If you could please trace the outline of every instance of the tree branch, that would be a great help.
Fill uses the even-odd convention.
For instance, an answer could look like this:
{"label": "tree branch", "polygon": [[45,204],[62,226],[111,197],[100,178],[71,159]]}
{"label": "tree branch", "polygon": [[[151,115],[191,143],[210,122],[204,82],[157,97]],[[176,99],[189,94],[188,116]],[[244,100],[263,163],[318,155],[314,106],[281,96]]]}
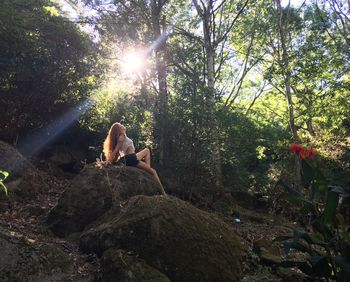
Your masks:
{"label": "tree branch", "polygon": [[246,0],[243,6],[239,11],[227,29],[222,36],[218,38],[214,43],[213,41],[213,46],[217,46],[220,42],[224,40],[224,39],[232,29],[239,17],[243,12],[247,5],[249,1],[250,0]]}

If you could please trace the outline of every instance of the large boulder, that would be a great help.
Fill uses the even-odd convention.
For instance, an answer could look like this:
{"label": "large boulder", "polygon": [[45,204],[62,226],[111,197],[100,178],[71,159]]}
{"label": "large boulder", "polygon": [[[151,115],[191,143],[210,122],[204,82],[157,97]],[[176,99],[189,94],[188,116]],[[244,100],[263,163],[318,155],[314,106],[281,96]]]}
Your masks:
{"label": "large boulder", "polygon": [[[147,264],[165,274],[172,281],[239,281],[241,272],[241,246],[239,240],[231,226],[209,213],[202,211],[183,201],[170,196],[134,196],[120,211],[112,212],[96,221],[90,229],[84,232],[80,238],[80,249],[85,252],[92,252],[102,255],[111,248],[122,249],[139,255]],[[119,281],[117,276],[115,281]]]}
{"label": "large boulder", "polygon": [[110,165],[102,168],[96,168],[94,164],[89,164],[73,179],[70,186],[64,192],[59,200],[58,204],[51,210],[47,218],[47,222],[51,230],[58,236],[66,236],[81,231],[89,224],[106,212],[113,206],[118,207],[120,202],[124,201],[133,196],[141,194],[148,195],[154,195],[159,193],[159,188],[157,183],[150,174],[140,169],[132,167]]}
{"label": "large boulder", "polygon": [[103,281],[108,282],[115,282],[117,277],[119,282],[136,282],[140,281],[145,282],[171,282],[164,274],[160,272],[156,269],[148,265],[145,261],[141,259],[129,252],[123,250],[111,248],[106,251],[102,257],[101,262],[102,269],[103,275]]}
{"label": "large boulder", "polygon": [[8,190],[8,195],[7,197],[0,187],[0,211],[8,209],[11,202],[16,201],[23,201],[27,202],[32,199],[37,195],[44,192],[48,189],[48,183],[46,175],[37,169],[14,147],[0,140],[0,170],[9,172],[9,177],[5,180],[5,184]]}
{"label": "large boulder", "polygon": [[60,145],[53,147],[47,154],[49,155],[47,159],[60,168],[64,171],[75,173],[79,172],[80,169],[82,165],[82,163],[86,158],[86,152],[82,149],[79,147],[72,148],[72,147],[65,145]]}
{"label": "large boulder", "polygon": [[15,148],[6,142],[0,141],[0,170],[2,170],[6,171],[10,173],[10,179],[14,179],[21,176],[25,173],[26,170],[30,169],[34,169],[34,168],[28,160]]}

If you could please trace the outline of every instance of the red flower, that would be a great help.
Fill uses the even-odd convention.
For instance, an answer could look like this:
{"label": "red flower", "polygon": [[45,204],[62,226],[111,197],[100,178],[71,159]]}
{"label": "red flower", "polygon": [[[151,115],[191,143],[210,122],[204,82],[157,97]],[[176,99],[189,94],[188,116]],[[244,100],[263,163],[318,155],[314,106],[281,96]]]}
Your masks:
{"label": "red flower", "polygon": [[291,152],[297,155],[301,154],[299,153],[303,151],[304,151],[303,145],[302,147],[300,144],[295,143],[291,143],[290,148],[291,148]]}
{"label": "red flower", "polygon": [[310,147],[310,148],[307,149],[306,154],[306,158],[310,158],[314,156],[317,152],[316,149]]}
{"label": "red flower", "polygon": [[307,158],[307,150],[303,148],[304,149],[300,152],[299,156],[302,158],[300,159],[303,159]]}
{"label": "red flower", "polygon": [[290,146],[291,150],[291,154],[292,153],[296,155],[297,155],[303,159],[307,158],[311,158],[312,157],[317,153],[316,149],[309,147],[311,148],[306,149],[301,145],[296,143],[292,143]]}

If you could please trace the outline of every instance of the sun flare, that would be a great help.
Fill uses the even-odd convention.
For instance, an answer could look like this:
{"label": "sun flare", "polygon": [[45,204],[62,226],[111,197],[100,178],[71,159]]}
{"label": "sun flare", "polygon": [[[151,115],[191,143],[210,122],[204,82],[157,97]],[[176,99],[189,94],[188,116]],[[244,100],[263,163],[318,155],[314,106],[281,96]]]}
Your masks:
{"label": "sun flare", "polygon": [[122,60],[121,61],[124,71],[131,72],[139,71],[143,69],[145,65],[145,57],[142,52],[138,51],[129,51],[125,53]]}

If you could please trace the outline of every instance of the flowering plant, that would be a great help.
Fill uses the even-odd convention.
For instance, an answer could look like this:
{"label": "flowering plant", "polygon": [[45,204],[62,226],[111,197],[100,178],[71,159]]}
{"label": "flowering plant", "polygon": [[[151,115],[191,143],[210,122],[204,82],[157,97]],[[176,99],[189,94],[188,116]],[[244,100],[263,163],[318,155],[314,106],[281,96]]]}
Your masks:
{"label": "flowering plant", "polygon": [[310,195],[304,194],[305,189],[300,191],[286,185],[280,180],[278,184],[284,188],[286,192],[282,195],[288,201],[302,207],[301,214],[309,214],[309,222],[305,228],[300,227],[295,229],[292,235],[279,237],[275,239],[283,241],[284,250],[288,253],[291,248],[307,255],[306,259],[297,260],[287,260],[281,263],[281,267],[297,267],[309,277],[313,281],[350,281],[350,237],[348,233],[348,225],[339,210],[338,206],[342,199],[350,196],[348,192],[340,186],[330,185],[320,169],[315,166],[310,165],[306,159],[313,157],[317,152],[314,148],[305,148],[299,144],[293,143],[290,146],[290,152],[301,158],[302,182],[303,186]]}
{"label": "flowering plant", "polygon": [[311,147],[309,148],[305,148],[301,145],[296,143],[292,143],[290,146],[290,149],[291,153],[292,153],[300,157],[301,157],[301,159],[311,158],[312,157],[317,153],[316,149],[315,149]]}

